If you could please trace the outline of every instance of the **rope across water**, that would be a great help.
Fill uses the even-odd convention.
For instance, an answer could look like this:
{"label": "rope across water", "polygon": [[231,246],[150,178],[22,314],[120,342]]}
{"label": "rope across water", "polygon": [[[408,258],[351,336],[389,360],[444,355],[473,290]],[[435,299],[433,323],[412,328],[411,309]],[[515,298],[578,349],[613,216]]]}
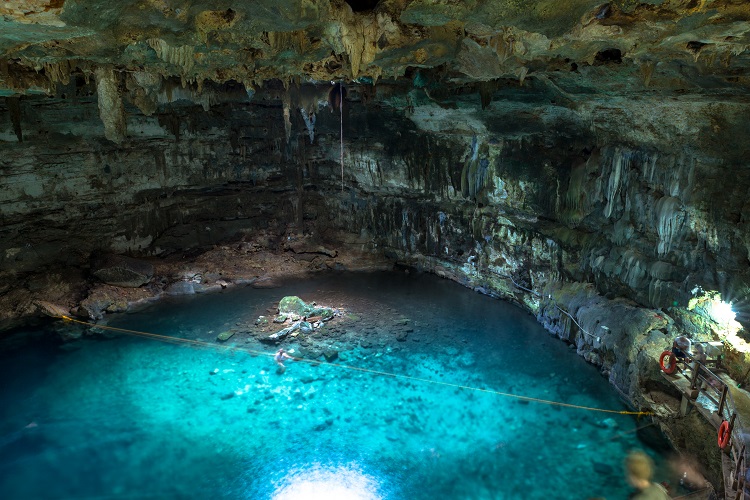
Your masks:
{"label": "rope across water", "polygon": [[[530,402],[591,411],[627,415],[651,415],[651,412],[633,411],[623,411],[591,407],[519,395],[477,387],[454,383],[434,380],[366,368],[308,359],[293,357],[295,361],[304,362],[314,365],[320,365],[406,380],[479,392]],[[273,357],[274,353],[264,352],[246,348],[224,346],[202,341],[172,337],[153,333],[95,324],[75,319],[68,316],[59,316],[63,320],[95,328],[129,334],[176,344],[183,344],[195,347],[201,347],[239,352],[245,352],[249,354]]]}

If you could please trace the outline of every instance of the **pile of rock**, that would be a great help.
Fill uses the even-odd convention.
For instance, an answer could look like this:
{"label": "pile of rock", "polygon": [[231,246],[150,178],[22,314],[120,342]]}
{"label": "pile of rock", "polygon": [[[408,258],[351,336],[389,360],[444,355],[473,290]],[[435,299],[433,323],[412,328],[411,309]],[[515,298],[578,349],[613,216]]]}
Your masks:
{"label": "pile of rock", "polygon": [[[277,315],[271,320],[276,324],[288,324],[290,325],[260,340],[276,343],[290,335],[293,337],[299,334],[311,334],[325,323],[341,313],[329,307],[322,307],[313,302],[309,304],[305,302],[297,296],[285,296],[279,303]],[[266,317],[260,316],[256,322],[256,326],[266,326],[270,323]]]}

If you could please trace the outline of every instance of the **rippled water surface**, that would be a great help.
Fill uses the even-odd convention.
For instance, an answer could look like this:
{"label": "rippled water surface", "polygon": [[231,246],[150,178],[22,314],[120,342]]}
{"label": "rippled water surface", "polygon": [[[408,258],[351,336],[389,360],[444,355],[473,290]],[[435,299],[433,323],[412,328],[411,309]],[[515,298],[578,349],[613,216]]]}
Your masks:
{"label": "rippled water surface", "polygon": [[[193,498],[409,500],[470,499],[628,498],[629,489],[623,478],[622,462],[629,449],[645,449],[661,464],[662,458],[638,439],[634,417],[548,405],[511,398],[498,392],[613,410],[627,410],[604,378],[560,341],[551,337],[524,311],[432,276],[381,273],[369,275],[327,275],[270,289],[248,288],[161,303],[138,313],[110,318],[109,325],[238,349],[193,346],[122,334],[90,335],[61,347],[52,328],[29,331],[35,339],[0,353],[0,498]],[[335,365],[288,362],[286,372],[279,374],[271,356],[277,347],[257,341],[254,323],[287,294],[342,310],[303,346],[299,335],[283,343],[295,355],[338,351]],[[237,333],[226,343],[216,342],[216,334],[233,328]]]}

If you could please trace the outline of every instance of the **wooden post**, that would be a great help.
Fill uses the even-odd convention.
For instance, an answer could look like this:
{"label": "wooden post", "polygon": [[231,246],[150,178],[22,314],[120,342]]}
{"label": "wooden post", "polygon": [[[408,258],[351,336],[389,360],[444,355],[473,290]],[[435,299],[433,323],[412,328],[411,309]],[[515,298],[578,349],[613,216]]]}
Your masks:
{"label": "wooden post", "polygon": [[726,395],[728,391],[728,387],[724,384],[719,404],[718,410],[717,412],[720,417],[723,415],[724,406],[726,401]]}
{"label": "wooden post", "polygon": [[737,461],[734,473],[734,478],[732,488],[736,491],[738,490],[740,482],[740,478],[744,476],[740,473],[742,472],[742,465],[744,461],[745,445],[743,444],[740,452]]}
{"label": "wooden post", "polygon": [[691,399],[697,399],[698,395],[699,395],[700,391],[698,387],[698,382],[700,373],[704,366],[696,361],[695,364],[695,368],[693,371],[691,383],[690,388],[691,390],[690,395]]}
{"label": "wooden post", "polygon": [[686,395],[683,395],[681,400],[680,409],[680,415],[684,417],[685,416],[686,416],[690,408],[689,404],[690,400]]}

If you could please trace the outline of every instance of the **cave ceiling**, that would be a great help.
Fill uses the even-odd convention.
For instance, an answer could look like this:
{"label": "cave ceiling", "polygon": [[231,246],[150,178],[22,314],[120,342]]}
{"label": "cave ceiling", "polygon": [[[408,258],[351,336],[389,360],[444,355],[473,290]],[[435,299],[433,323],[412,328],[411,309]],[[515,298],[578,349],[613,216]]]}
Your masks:
{"label": "cave ceiling", "polygon": [[646,93],[747,95],[750,60],[750,4],[745,0],[616,0],[606,4],[599,0],[385,0],[377,1],[309,0],[248,0],[243,2],[215,0],[13,0],[0,3],[0,97],[38,93],[53,94],[60,84],[69,85],[72,75],[87,80],[103,70],[119,76],[120,91],[145,94],[169,80],[192,86],[241,84],[251,93],[273,81],[284,86],[337,81],[373,84],[393,80],[435,91],[501,83],[520,92],[530,83],[572,100],[594,95],[619,96]]}

